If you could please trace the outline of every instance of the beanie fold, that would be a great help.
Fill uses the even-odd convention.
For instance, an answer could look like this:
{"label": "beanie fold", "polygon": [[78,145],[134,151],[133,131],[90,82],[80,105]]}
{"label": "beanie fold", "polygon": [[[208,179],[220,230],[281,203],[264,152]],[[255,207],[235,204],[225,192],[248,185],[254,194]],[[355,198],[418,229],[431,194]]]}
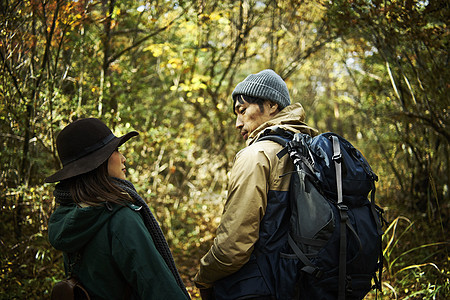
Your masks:
{"label": "beanie fold", "polygon": [[280,107],[282,109],[290,104],[290,98],[288,89],[286,84],[282,78],[272,70],[268,69],[255,74],[250,75],[236,86],[232,94],[233,100],[236,95],[245,95],[271,101],[278,104]]}

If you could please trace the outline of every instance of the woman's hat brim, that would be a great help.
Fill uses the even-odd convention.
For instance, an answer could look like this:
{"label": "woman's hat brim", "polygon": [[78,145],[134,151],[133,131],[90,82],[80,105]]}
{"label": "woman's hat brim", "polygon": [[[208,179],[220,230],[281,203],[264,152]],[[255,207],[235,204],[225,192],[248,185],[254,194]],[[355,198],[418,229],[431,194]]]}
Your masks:
{"label": "woman's hat brim", "polygon": [[45,182],[52,183],[67,179],[92,171],[98,167],[107,160],[118,147],[133,137],[140,134],[136,131],[132,131],[120,137],[115,137],[107,144],[99,149],[80,158],[66,165],[60,170],[45,179]]}

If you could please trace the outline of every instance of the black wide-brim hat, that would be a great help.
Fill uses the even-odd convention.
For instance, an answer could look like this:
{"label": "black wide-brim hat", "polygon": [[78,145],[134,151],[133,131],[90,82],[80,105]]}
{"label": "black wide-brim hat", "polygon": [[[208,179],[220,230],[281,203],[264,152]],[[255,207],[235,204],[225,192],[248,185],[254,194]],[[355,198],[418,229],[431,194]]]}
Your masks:
{"label": "black wide-brim hat", "polygon": [[109,158],[118,147],[130,139],[130,138],[139,134],[137,131],[132,131],[120,137],[116,137],[106,125],[98,119],[94,118],[80,119],[66,126],[59,134],[56,141],[56,145],[59,157],[63,166],[63,168],[44,180],[49,183],[56,182],[89,172],[97,168]]}

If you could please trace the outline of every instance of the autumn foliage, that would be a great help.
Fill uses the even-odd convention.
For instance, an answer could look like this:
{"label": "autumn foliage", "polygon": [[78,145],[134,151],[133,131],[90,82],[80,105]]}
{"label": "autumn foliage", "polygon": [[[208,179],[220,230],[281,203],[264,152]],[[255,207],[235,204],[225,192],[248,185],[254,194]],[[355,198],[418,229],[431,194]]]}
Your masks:
{"label": "autumn foliage", "polygon": [[198,291],[192,284],[199,260],[211,245],[226,197],[227,177],[235,153],[245,146],[235,131],[230,95],[235,85],[250,73],[271,67],[286,80],[293,102],[301,102],[307,114],[307,123],[323,132],[333,131],[347,138],[361,150],[381,179],[377,184],[377,201],[384,209],[389,225],[385,228],[384,251],[383,294],[389,299],[444,299],[450,294],[448,248],[450,155],[449,108],[449,1],[286,0],[282,1],[224,0],[199,1],[63,0],[11,0],[0,3],[0,121],[1,163],[0,200],[0,299],[47,299],[52,285],[64,276],[61,254],[49,245],[46,232],[48,219],[55,206],[52,194],[53,185],[43,183],[44,178],[60,167],[55,147],[55,137],[64,126],[78,118],[91,116],[101,118],[119,135],[131,130],[140,131],[140,137],[124,144],[130,179],[155,213],[167,238],[182,276],[193,298],[199,299]]}

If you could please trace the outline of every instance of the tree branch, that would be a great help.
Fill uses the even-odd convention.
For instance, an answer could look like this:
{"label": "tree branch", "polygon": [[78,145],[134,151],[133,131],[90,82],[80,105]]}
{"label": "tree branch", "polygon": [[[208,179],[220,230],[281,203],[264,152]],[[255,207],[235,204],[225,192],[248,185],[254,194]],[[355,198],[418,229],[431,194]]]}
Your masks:
{"label": "tree branch", "polygon": [[108,64],[112,63],[124,54],[129,51],[135,48],[152,37],[156,35],[170,27],[174,22],[182,16],[183,16],[185,11],[183,10],[184,11],[175,18],[169,22],[166,26],[162,27],[142,38],[133,43],[132,45],[113,55],[108,59]]}

